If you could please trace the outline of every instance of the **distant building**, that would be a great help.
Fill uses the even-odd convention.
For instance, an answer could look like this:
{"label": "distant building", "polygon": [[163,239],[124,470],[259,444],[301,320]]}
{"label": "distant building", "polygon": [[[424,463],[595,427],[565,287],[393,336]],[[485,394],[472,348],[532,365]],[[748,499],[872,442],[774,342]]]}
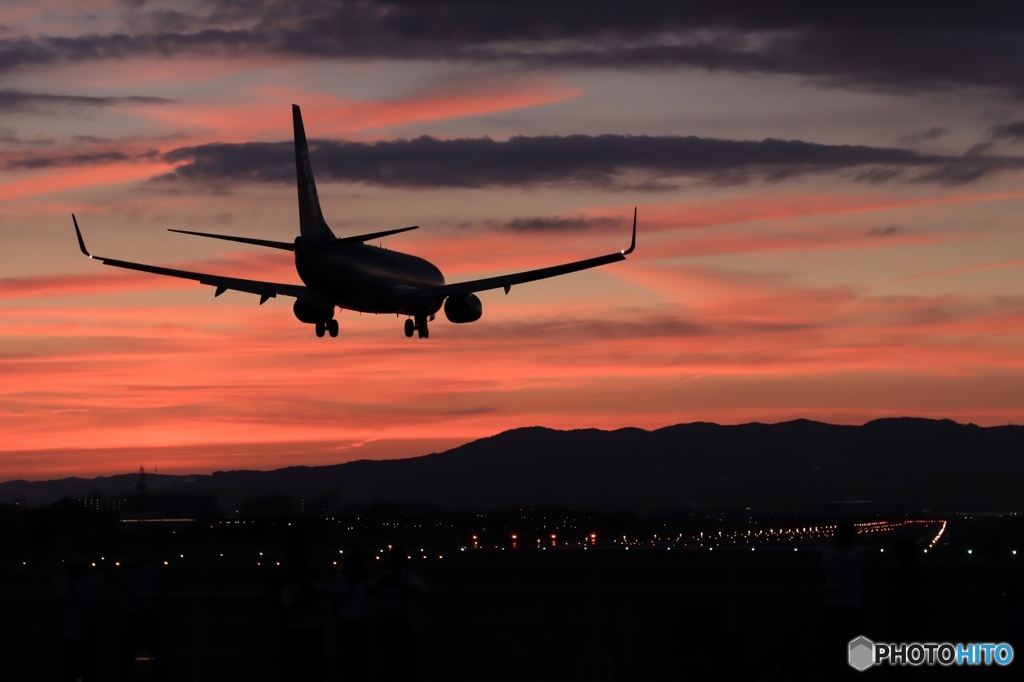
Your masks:
{"label": "distant building", "polygon": [[98,494],[93,494],[85,498],[79,498],[78,501],[86,511],[104,512],[109,511],[119,511],[123,509],[127,503],[127,498],[113,496],[109,497]]}

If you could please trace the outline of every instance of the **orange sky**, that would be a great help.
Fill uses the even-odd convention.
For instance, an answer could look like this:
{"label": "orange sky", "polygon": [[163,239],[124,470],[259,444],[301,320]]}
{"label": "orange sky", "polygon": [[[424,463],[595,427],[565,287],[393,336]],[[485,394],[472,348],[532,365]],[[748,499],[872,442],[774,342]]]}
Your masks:
{"label": "orange sky", "polygon": [[[580,179],[463,188],[318,181],[326,219],[340,236],[418,223],[420,231],[388,238],[384,245],[429,258],[453,281],[584,258],[625,248],[633,206],[639,211],[638,249],[626,260],[600,269],[481,295],[485,315],[472,325],[452,325],[439,314],[429,340],[405,339],[401,319],[341,311],[339,339],[319,339],[292,315],[289,299],[267,301],[232,291],[220,297],[199,284],[107,268],[80,255],[69,217],[74,210],[92,251],[103,256],[297,284],[290,254],[166,233],[173,227],[290,241],[297,223],[293,185],[245,180],[205,184],[159,179],[179,166],[161,155],[194,145],[289,142],[291,102],[302,104],[309,138],[371,142],[430,136],[439,140],[585,135],[686,136],[719,140],[798,140],[825,145],[860,145],[956,158],[981,141],[1006,158],[1020,150],[986,137],[986,130],[1017,113],[1010,99],[993,106],[968,88],[910,96],[869,89],[830,87],[788,76],[676,69],[627,71],[417,59],[354,59],[265,54],[248,59],[211,53],[168,57],[151,54],[90,62],[61,61],[8,68],[6,91],[67,98],[20,105],[0,100],[0,233],[0,473],[6,479],[123,473],[144,467],[179,474],[424,454],[515,427],[652,428],[699,420],[734,423],[805,418],[851,424],[888,416],[924,416],[993,425],[1024,420],[1023,174],[1012,169],[955,185],[903,177],[865,180],[863,167],[724,178],[661,171],[627,171],[611,185]],[[25,35],[74,35],[74,16],[15,2],[11,16]],[[88,22],[98,32],[144,23],[146,12],[98,2]],[[546,229],[513,229],[533,218],[557,225]],[[328,165],[313,149],[313,168]]]}

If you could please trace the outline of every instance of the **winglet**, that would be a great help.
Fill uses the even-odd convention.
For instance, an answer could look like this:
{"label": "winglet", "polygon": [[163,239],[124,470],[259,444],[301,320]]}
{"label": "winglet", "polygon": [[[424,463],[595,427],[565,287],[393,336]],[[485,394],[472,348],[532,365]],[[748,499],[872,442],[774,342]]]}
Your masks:
{"label": "winglet", "polygon": [[74,214],[72,214],[75,229],[80,248],[83,254],[89,257],[89,258],[93,258],[92,254],[90,254],[86,247],[79,227],[77,223],[77,220]]}
{"label": "winglet", "polygon": [[634,211],[634,217],[632,231],[632,238],[631,243],[628,249],[621,251],[622,255],[626,255],[630,254],[634,251],[636,244],[636,236],[637,214],[637,209],[635,206]]}

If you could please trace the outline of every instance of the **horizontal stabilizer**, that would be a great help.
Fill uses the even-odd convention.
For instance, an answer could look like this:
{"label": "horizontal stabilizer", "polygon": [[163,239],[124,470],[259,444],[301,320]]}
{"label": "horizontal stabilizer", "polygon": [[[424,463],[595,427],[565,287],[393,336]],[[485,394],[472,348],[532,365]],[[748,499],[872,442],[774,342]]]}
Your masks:
{"label": "horizontal stabilizer", "polygon": [[418,229],[420,226],[410,226],[377,232],[338,238],[334,241],[328,243],[333,244],[357,242],[364,242],[372,239],[376,239],[391,235]]}
{"label": "horizontal stabilizer", "polygon": [[173,229],[169,229],[168,231],[179,233],[212,238],[267,247],[291,251],[295,248],[293,242],[284,242],[226,235],[183,230]]}

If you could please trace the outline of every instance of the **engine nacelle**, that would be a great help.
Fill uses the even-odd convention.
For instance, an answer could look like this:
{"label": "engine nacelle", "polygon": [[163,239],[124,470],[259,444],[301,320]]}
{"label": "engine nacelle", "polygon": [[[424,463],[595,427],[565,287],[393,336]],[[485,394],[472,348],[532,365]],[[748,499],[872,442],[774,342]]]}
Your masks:
{"label": "engine nacelle", "polygon": [[453,323],[467,323],[477,321],[482,315],[482,304],[479,298],[473,293],[463,296],[451,296],[446,299],[444,306],[444,311],[448,320]]}
{"label": "engine nacelle", "polygon": [[313,324],[320,322],[326,322],[334,319],[334,307],[321,306],[296,299],[293,307],[293,311],[298,320],[304,323]]}

